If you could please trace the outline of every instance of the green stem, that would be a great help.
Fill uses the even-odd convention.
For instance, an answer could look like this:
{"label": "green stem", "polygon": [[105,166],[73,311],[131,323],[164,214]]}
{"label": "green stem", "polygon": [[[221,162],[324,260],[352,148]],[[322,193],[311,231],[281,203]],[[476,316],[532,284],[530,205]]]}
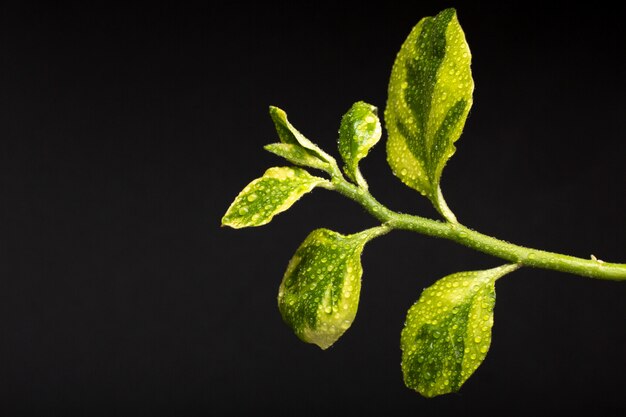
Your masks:
{"label": "green stem", "polygon": [[443,222],[418,216],[398,213],[389,209],[376,200],[369,192],[350,183],[342,177],[333,176],[332,183],[332,189],[362,205],[369,213],[391,229],[397,229],[408,230],[435,237],[448,239],[478,251],[498,257],[507,261],[525,266],[554,270],[598,279],[622,281],[626,280],[626,264],[621,264],[605,262],[595,259],[586,259],[520,246],[491,237],[466,227],[458,223]]}
{"label": "green stem", "polygon": [[436,203],[436,208],[448,222],[455,223],[459,223],[455,215],[450,209],[445,201],[440,187],[438,185],[436,199],[435,198]]}

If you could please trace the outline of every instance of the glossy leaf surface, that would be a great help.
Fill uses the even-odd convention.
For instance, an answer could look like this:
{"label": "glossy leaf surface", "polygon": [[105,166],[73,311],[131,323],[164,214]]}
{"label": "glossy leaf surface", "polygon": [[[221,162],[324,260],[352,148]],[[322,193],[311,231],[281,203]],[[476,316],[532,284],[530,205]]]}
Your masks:
{"label": "glossy leaf surface", "polygon": [[308,153],[311,157],[319,159],[322,162],[329,164],[336,164],[335,159],[326,153],[318,146],[309,140],[290,123],[285,112],[281,109],[274,106],[270,106],[270,115],[273,121],[281,142],[283,143],[297,146],[301,148],[303,152]]}
{"label": "glossy leaf surface", "polygon": [[428,197],[439,211],[448,219],[447,207],[440,194],[440,178],[445,164],[455,151],[454,143],[460,136],[472,103],[474,85],[471,73],[471,55],[462,29],[458,22],[455,10],[450,8],[444,10],[435,16],[422,19],[413,29],[401,47],[393,66],[388,89],[388,99],[385,111],[385,122],[388,132],[387,159],[395,175],[407,185]]}
{"label": "glossy leaf surface", "polygon": [[345,164],[344,170],[348,177],[364,188],[367,188],[367,184],[361,174],[358,165],[360,160],[364,158],[375,144],[380,140],[381,134],[381,125],[377,113],[377,107],[360,101],[353,105],[343,117],[340,125],[338,145],[340,154]]}
{"label": "glossy leaf surface", "polygon": [[328,180],[310,175],[306,170],[295,167],[274,167],[267,170],[262,177],[254,180],[241,191],[222,218],[222,225],[238,228],[263,225],[269,223],[274,216],[290,208],[300,197],[309,192],[315,187],[324,184],[329,184]]}
{"label": "glossy leaf surface", "polygon": [[264,149],[297,165],[314,168],[326,171],[330,169],[329,164],[311,153],[301,146],[287,143],[273,143],[265,146]]}
{"label": "glossy leaf surface", "polygon": [[487,270],[456,273],[443,278],[424,290],[418,301],[409,310],[401,336],[402,368],[405,384],[426,397],[431,397],[457,391],[461,386],[475,371],[484,359],[491,343],[491,331],[493,324],[493,311],[495,303],[495,280],[517,268],[517,265],[505,265]]}
{"label": "glossy leaf surface", "polygon": [[318,229],[309,234],[297,250],[290,261],[279,288],[278,303],[281,314],[284,320],[301,340],[318,345],[322,349],[328,348],[350,327],[356,315],[360,295],[362,270],[361,255],[364,244],[374,236],[369,230],[348,236],[326,229]]}

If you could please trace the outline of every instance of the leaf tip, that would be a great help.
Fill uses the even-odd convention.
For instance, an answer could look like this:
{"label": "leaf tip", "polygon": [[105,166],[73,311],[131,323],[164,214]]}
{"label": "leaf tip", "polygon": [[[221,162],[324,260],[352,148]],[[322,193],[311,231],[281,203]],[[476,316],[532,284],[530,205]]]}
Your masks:
{"label": "leaf tip", "polygon": [[276,106],[272,105],[270,105],[269,108],[269,112],[272,118],[278,117],[282,117],[285,113],[283,110]]}
{"label": "leaf tip", "polygon": [[452,18],[457,16],[457,11],[455,7],[450,7],[443,9],[438,15],[446,16],[450,16]]}
{"label": "leaf tip", "polygon": [[225,221],[223,217],[220,227],[224,228],[228,227],[234,229],[239,229],[247,226],[251,226],[252,225],[248,225],[241,223],[243,222],[238,222],[232,219],[226,219]]}

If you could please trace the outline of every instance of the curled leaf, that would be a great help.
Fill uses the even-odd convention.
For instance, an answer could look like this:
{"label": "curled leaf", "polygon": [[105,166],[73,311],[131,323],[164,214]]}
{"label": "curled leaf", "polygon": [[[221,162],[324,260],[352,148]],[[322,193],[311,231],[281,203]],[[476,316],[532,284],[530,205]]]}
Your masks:
{"label": "curled leaf", "polygon": [[351,325],[356,315],[360,295],[362,271],[361,254],[365,243],[374,237],[386,231],[381,228],[377,228],[346,236],[327,229],[318,229],[310,233],[296,251],[289,263],[279,288],[278,299],[279,310],[284,320],[301,340],[318,345],[321,349],[326,349],[336,342]]}
{"label": "curled leaf", "polygon": [[364,188],[368,188],[365,180],[362,176],[358,166],[360,160],[367,156],[368,152],[379,140],[381,136],[381,125],[377,113],[377,107],[360,101],[353,104],[346,114],[342,118],[339,133],[339,138],[338,142],[340,154],[345,164],[344,170],[348,177]]}
{"label": "curled leaf", "polygon": [[402,368],[405,384],[426,397],[431,397],[457,391],[461,386],[475,371],[484,359],[490,346],[495,300],[495,280],[519,267],[514,264],[481,271],[460,272],[444,277],[424,290],[418,301],[409,310],[401,336]]}
{"label": "curled leaf", "polygon": [[310,175],[306,170],[295,167],[274,167],[267,170],[262,177],[254,180],[241,191],[222,218],[222,225],[238,228],[263,225],[269,223],[274,216],[288,209],[301,197],[317,186],[330,184],[327,180]]}
{"label": "curled leaf", "polygon": [[336,162],[334,158],[326,153],[315,144],[308,139],[301,133],[288,121],[287,114],[281,109],[274,106],[270,106],[270,115],[273,121],[281,142],[287,144],[294,145],[301,148],[303,152],[307,153],[310,157],[315,158],[324,163],[331,165],[336,164]]}
{"label": "curled leaf", "polygon": [[264,149],[297,165],[319,169],[328,172],[330,168],[329,164],[311,153],[306,149],[298,145],[287,143],[273,143],[265,146]]}

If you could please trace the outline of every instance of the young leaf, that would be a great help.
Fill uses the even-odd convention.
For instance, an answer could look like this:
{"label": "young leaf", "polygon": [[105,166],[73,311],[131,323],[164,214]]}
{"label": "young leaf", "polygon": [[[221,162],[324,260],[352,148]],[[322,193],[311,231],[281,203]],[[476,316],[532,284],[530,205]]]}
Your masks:
{"label": "young leaf", "polygon": [[487,270],[462,272],[446,276],[424,290],[420,298],[409,310],[401,336],[402,366],[405,384],[426,397],[431,397],[457,391],[483,361],[490,346],[493,321],[493,310],[495,303],[495,280],[519,267],[515,264],[511,264]]}
{"label": "young leaf", "polygon": [[222,225],[234,228],[240,228],[254,226],[258,226],[269,223],[274,216],[288,209],[303,195],[311,191],[314,187],[322,185],[330,185],[329,181],[309,174],[306,170],[295,167],[274,167],[267,170],[262,177],[254,180],[241,191],[222,218]]}
{"label": "young leaf", "polygon": [[377,228],[346,236],[327,229],[318,229],[310,233],[297,250],[289,263],[279,288],[278,299],[279,310],[284,320],[301,340],[318,345],[321,349],[328,349],[350,327],[356,315],[360,294],[362,270],[361,253],[366,242],[380,234],[386,232],[386,229]]}
{"label": "young leaf", "polygon": [[330,168],[329,164],[315,156],[301,146],[288,143],[273,143],[265,146],[264,149],[289,161],[297,165],[314,168],[329,172]]}
{"label": "young leaf", "polygon": [[379,140],[381,136],[381,127],[375,106],[359,101],[353,105],[343,117],[340,125],[338,145],[340,154],[345,163],[344,170],[348,177],[354,181],[363,188],[367,189],[367,184],[365,180],[362,176],[358,166],[359,161],[365,157],[369,151]]}
{"label": "young leaf", "polygon": [[442,197],[440,190],[440,178],[446,162],[455,152],[454,142],[459,138],[472,103],[474,84],[471,73],[471,54],[454,9],[448,8],[433,17],[423,18],[413,29],[401,47],[393,65],[388,90],[388,99],[385,111],[385,119],[388,132],[387,159],[395,175],[407,185],[428,197],[447,220],[456,221]]}
{"label": "young leaf", "polygon": [[308,154],[312,157],[331,165],[336,164],[335,159],[329,155],[294,128],[288,120],[285,112],[279,108],[274,106],[270,106],[270,115],[274,123],[277,132],[282,143],[293,145],[302,148],[303,152]]}

